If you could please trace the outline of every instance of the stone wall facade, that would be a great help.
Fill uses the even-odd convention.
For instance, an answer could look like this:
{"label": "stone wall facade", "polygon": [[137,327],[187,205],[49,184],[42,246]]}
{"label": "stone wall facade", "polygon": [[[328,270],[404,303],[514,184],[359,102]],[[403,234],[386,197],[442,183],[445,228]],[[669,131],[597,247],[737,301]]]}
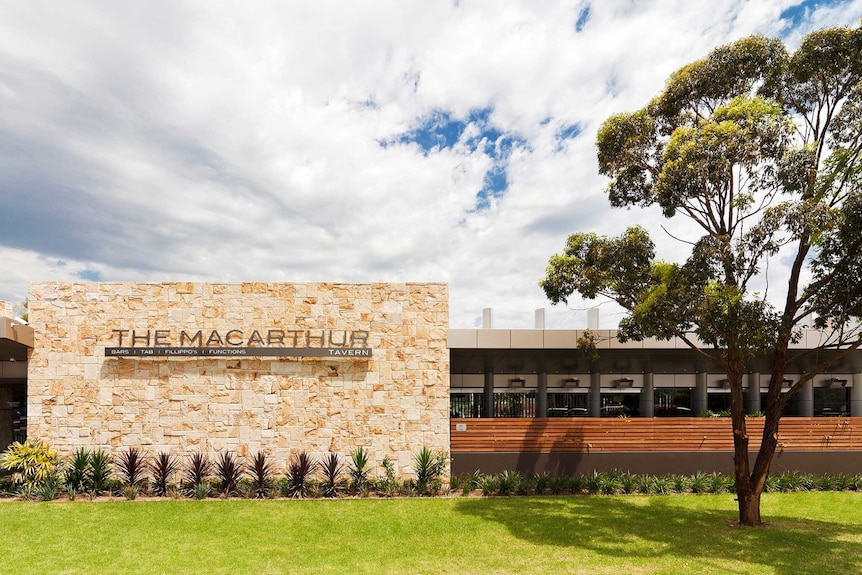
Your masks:
{"label": "stone wall facade", "polygon": [[0,300],[0,317],[13,317],[13,304],[2,300]]}
{"label": "stone wall facade", "polygon": [[[36,335],[28,376],[28,437],[45,440],[66,455],[80,447],[105,449],[115,454],[130,446],[182,455],[200,451],[214,455],[228,450],[243,457],[264,450],[281,470],[291,454],[304,450],[318,456],[331,451],[347,456],[362,445],[377,463],[387,456],[396,461],[400,472],[409,474],[413,455],[423,446],[448,452],[449,446],[448,286],[440,283],[362,284],[50,282],[30,284],[28,317]],[[180,330],[205,333],[239,330],[245,339],[254,331],[272,329],[335,333],[335,345],[344,344],[344,333],[366,332],[372,357],[106,357],[105,349],[118,344],[119,330],[128,330],[121,347],[130,343],[132,329],[138,337],[135,345],[176,345]]]}

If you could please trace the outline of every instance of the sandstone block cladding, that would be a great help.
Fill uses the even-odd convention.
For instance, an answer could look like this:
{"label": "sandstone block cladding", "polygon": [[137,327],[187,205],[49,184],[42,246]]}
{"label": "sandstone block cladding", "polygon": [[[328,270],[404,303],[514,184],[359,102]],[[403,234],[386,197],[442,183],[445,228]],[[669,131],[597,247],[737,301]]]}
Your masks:
{"label": "sandstone block cladding", "polygon": [[[283,283],[45,283],[30,284],[29,318],[37,336],[29,365],[28,396],[28,436],[45,440],[66,455],[80,447],[105,449],[115,454],[131,446],[178,455],[230,451],[243,456],[262,450],[280,467],[296,452],[349,454],[362,445],[378,463],[386,455],[397,462],[400,472],[409,474],[412,456],[423,446],[445,451],[449,448],[448,327],[448,289],[445,284],[429,283],[377,284]],[[370,358],[354,352],[328,357],[139,356],[127,357],[106,356],[106,349],[129,346],[152,348],[186,346],[224,348],[270,346],[372,349]]]}

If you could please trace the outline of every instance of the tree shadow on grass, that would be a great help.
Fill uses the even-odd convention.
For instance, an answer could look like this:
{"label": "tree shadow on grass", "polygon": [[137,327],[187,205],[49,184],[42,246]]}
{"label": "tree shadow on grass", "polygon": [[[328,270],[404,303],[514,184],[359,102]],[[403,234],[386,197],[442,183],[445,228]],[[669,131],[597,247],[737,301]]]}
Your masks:
{"label": "tree shadow on grass", "polygon": [[769,526],[757,529],[739,527],[734,521],[734,510],[715,509],[706,499],[702,509],[693,509],[674,501],[678,497],[553,497],[464,499],[456,505],[459,512],[504,525],[513,536],[533,544],[587,550],[615,561],[626,558],[639,565],[649,565],[651,558],[694,565],[711,572],[732,572],[745,573],[754,566],[767,567],[776,574],[862,573],[862,555],[859,551],[862,540],[862,527],[858,522],[820,521],[772,514],[768,518]]}

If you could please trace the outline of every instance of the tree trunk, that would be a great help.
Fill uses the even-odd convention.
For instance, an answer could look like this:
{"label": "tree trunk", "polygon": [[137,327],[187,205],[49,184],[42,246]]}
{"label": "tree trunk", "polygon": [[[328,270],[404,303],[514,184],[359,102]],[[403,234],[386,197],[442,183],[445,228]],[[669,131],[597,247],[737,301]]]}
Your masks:
{"label": "tree trunk", "polygon": [[761,490],[755,489],[751,489],[743,493],[737,491],[739,515],[739,523],[744,526],[757,527],[763,525],[760,512]]}
{"label": "tree trunk", "polygon": [[734,483],[737,496],[739,515],[739,524],[746,526],[761,526],[760,507],[760,498],[765,481],[754,481],[752,476],[749,458],[749,439],[746,422],[742,380],[744,371],[744,365],[742,361],[729,362],[726,367],[728,379],[731,389],[731,416],[734,446]]}

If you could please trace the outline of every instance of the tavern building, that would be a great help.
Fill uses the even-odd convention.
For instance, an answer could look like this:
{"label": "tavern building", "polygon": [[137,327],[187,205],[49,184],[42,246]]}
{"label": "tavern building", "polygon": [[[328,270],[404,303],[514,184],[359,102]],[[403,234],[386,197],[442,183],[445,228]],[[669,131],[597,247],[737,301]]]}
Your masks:
{"label": "tavern building", "polygon": [[[730,410],[726,377],[679,341],[618,342],[613,330],[599,330],[597,316],[590,315],[590,333],[596,338],[599,358],[585,358],[576,345],[584,330],[544,329],[544,311],[537,311],[535,329],[494,329],[491,310],[485,310],[482,329],[449,329],[448,285],[439,283],[235,283],[33,282],[28,295],[28,323],[14,319],[11,305],[0,302],[0,450],[27,437],[44,440],[66,455],[81,447],[118,451],[134,446],[152,453],[233,452],[243,456],[263,449],[281,466],[295,452],[348,454],[362,446],[375,460],[394,459],[400,471],[409,474],[413,456],[422,446],[452,454],[452,472],[518,470],[555,472],[618,468],[642,473],[730,470],[730,428],[726,418],[696,417]],[[852,352],[806,385],[792,398],[782,423],[789,431],[776,460],[777,467],[821,471],[862,472],[862,445],[852,428],[862,425],[862,352]],[[770,375],[768,358],[753,359],[745,383],[746,412],[760,413]],[[820,345],[823,333],[809,329],[791,351],[796,355],[786,376],[789,386],[816,361],[806,351]]]}

